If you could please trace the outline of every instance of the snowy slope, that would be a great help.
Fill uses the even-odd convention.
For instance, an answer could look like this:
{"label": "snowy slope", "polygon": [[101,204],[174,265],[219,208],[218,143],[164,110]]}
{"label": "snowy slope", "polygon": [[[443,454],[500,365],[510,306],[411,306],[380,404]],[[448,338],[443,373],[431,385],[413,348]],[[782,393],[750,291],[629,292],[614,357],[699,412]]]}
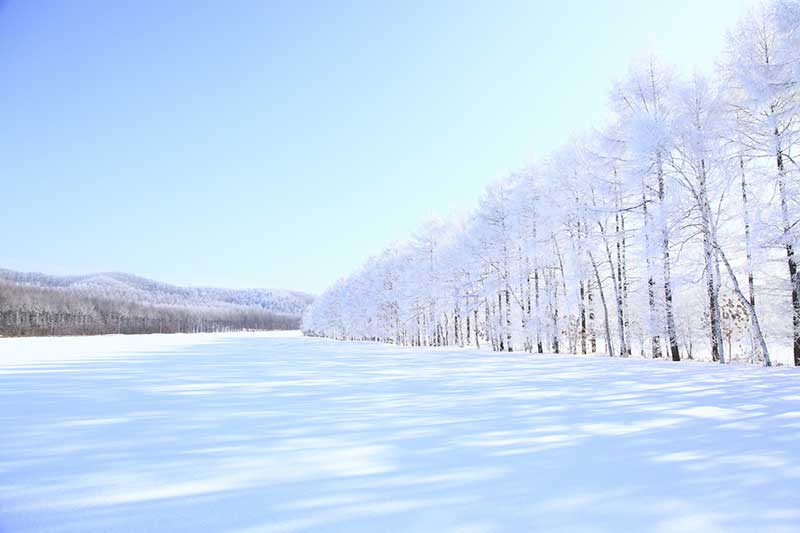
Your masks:
{"label": "snowy slope", "polygon": [[227,304],[257,306],[272,312],[301,315],[312,299],[310,295],[295,291],[268,289],[232,289],[205,287],[184,287],[172,285],[129,274],[112,272],[74,276],[52,276],[40,273],[20,272],[0,268],[0,279],[20,285],[44,288],[55,288],[76,294],[129,301],[146,304],[193,306],[213,306]]}
{"label": "snowy slope", "polygon": [[0,531],[284,531],[800,531],[797,491],[800,480],[800,373],[791,368],[771,369],[569,356],[564,357],[448,350],[403,350],[391,346],[261,334],[0,339]]}

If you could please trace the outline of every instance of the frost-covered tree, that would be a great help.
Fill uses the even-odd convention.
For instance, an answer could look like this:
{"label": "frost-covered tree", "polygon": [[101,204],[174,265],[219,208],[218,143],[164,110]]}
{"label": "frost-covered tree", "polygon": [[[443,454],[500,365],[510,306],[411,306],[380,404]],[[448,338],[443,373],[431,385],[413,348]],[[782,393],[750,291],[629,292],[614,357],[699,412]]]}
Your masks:
{"label": "frost-covered tree", "polygon": [[800,277],[796,255],[798,210],[797,202],[798,146],[800,139],[800,57],[798,35],[800,31],[799,2],[790,0],[776,0],[760,5],[751,11],[729,35],[729,48],[726,69],[733,93],[738,97],[736,112],[740,122],[736,133],[741,149],[774,170],[768,174],[777,191],[779,237],[773,240],[784,248],[788,269],[792,311],[793,356],[795,365],[800,365]]}
{"label": "frost-covered tree", "polygon": [[[798,148],[799,132],[800,10],[799,0],[772,0],[750,14],[731,32],[729,50],[718,77],[695,76],[683,79],[653,56],[633,63],[627,75],[611,88],[609,122],[603,129],[580,133],[551,154],[488,186],[474,211],[461,219],[427,222],[408,242],[391,248],[331,288],[316,301],[304,319],[305,332],[339,338],[377,339],[412,346],[448,345],[490,347],[495,350],[586,354],[604,350],[608,355],[681,358],[772,362],[777,347],[792,346],[794,363],[800,365],[800,276],[795,253],[800,222]],[[789,271],[774,268],[778,246]],[[785,300],[757,295],[788,294]]]}

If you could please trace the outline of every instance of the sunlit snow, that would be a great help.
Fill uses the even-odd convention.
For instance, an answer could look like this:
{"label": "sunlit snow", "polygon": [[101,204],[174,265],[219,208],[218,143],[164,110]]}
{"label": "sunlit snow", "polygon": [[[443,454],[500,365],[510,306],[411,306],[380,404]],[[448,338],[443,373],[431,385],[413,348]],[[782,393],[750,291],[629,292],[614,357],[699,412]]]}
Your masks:
{"label": "sunlit snow", "polygon": [[403,349],[381,344],[345,343],[287,335],[241,334],[0,339],[0,531],[413,531],[799,531],[797,492],[800,480],[800,375],[796,370],[614,359],[597,356],[546,356],[447,349]]}

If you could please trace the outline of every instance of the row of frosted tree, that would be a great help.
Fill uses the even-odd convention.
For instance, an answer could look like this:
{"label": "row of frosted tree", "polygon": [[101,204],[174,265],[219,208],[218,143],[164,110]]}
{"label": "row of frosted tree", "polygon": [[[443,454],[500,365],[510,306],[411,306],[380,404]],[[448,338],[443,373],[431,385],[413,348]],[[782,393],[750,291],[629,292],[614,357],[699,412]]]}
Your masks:
{"label": "row of frosted tree", "polygon": [[414,346],[489,346],[495,350],[614,355],[755,362],[768,365],[780,360],[800,366],[800,278],[796,254],[800,207],[800,1],[776,0],[756,8],[729,33],[727,52],[715,76],[678,77],[673,69],[652,57],[635,63],[610,92],[610,119],[604,128],[581,133],[553,154],[489,186],[476,209],[470,215],[429,221],[406,243],[394,245],[327,290],[307,311],[303,324],[305,333],[340,339],[367,339]]}

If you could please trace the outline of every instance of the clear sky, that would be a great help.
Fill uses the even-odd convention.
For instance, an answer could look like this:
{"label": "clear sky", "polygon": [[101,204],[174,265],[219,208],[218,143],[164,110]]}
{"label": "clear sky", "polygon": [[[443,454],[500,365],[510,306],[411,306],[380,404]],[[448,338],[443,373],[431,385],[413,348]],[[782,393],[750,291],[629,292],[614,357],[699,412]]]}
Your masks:
{"label": "clear sky", "polygon": [[0,0],[0,179],[4,222],[0,234],[0,267],[60,274],[117,270],[174,283],[274,287],[318,292],[393,240],[406,238],[426,216],[473,207],[486,183],[561,145],[573,132],[602,122],[610,81],[624,73],[631,58],[652,49],[687,73],[695,67],[710,71],[724,44],[725,30],[747,10],[748,0],[595,1],[439,1],[435,0],[321,1]]}

